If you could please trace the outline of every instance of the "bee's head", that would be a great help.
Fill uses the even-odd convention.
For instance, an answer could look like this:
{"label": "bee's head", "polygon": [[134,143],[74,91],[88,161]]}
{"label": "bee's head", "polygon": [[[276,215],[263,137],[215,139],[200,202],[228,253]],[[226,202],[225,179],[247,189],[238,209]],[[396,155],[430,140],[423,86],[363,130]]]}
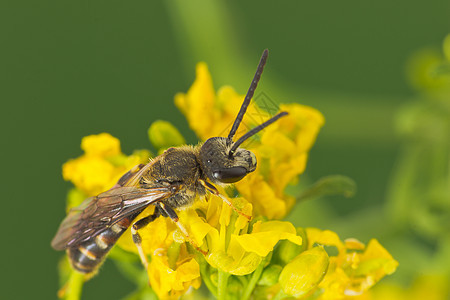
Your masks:
{"label": "bee's head", "polygon": [[283,116],[287,115],[287,112],[282,112],[256,127],[252,129],[235,142],[233,142],[233,138],[243,118],[252,98],[266,62],[268,55],[267,48],[263,53],[256,71],[255,75],[238,114],[227,138],[223,137],[214,137],[207,140],[202,146],[200,150],[200,161],[203,170],[209,179],[215,183],[233,183],[239,181],[249,173],[255,171],[257,163],[255,155],[249,151],[239,147],[244,141]]}
{"label": "bee's head", "polygon": [[257,165],[256,156],[250,151],[240,148],[235,149],[231,152],[233,145],[228,143],[227,138],[221,137],[214,137],[207,140],[202,146],[200,150],[200,157],[202,168],[205,173],[210,180],[215,183],[233,183],[239,181],[249,173],[254,171]]}

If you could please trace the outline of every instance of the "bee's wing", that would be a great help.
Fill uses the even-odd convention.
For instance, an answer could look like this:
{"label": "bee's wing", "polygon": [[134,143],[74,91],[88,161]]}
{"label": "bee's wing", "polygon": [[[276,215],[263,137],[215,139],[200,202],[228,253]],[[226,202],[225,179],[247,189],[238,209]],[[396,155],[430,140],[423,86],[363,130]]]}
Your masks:
{"label": "bee's wing", "polygon": [[123,219],[141,211],[150,204],[169,197],[176,193],[178,189],[171,187],[145,189],[134,187],[118,187],[102,193],[97,196],[86,199],[81,205],[70,210],[68,214],[61,224],[51,244],[54,249],[61,250],[72,247],[89,239],[94,237],[106,229]]}

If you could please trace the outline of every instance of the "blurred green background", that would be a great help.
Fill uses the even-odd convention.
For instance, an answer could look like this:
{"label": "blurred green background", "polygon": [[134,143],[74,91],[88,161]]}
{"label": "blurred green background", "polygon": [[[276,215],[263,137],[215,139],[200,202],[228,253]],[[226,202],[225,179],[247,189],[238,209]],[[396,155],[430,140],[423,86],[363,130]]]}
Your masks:
{"label": "blurred green background", "polygon": [[[81,154],[79,145],[83,136],[107,131],[120,139],[124,153],[140,148],[151,148],[146,133],[151,122],[157,119],[168,120],[177,126],[191,144],[198,141],[173,103],[175,93],[187,91],[194,79],[194,66],[199,61],[207,61],[216,88],[229,83],[242,94],[246,92],[262,50],[269,48],[270,57],[258,90],[264,92],[275,102],[297,102],[315,107],[325,115],[326,123],[311,153],[306,173],[301,180],[306,185],[326,175],[343,174],[353,178],[358,185],[358,193],[354,198],[329,197],[299,204],[288,218],[299,226],[313,226],[336,231],[342,238],[355,237],[366,243],[371,237],[378,238],[400,263],[398,271],[388,279],[408,287],[417,275],[437,272],[436,264],[442,265],[444,274],[449,268],[442,246],[450,252],[449,230],[448,131],[448,95],[439,90],[439,95],[412,87],[408,82],[407,66],[412,54],[424,49],[434,58],[442,54],[442,41],[450,31],[449,0],[371,1],[352,0],[344,1],[178,1],[86,1],[44,0],[38,1],[2,0],[0,4],[1,148],[3,170],[1,174],[2,198],[1,299],[54,299],[58,288],[57,263],[62,254],[51,249],[50,242],[65,213],[65,197],[70,185],[61,178],[61,164]],[[84,299],[118,299],[132,291],[133,285],[122,277],[111,263],[107,262],[98,276],[85,285]],[[431,218],[422,216],[420,202],[407,202],[415,195],[430,195],[439,202],[430,209]],[[420,137],[414,137],[415,120],[419,120],[423,104],[432,128]],[[424,142],[434,127],[441,125],[436,144]],[[428,174],[421,172],[430,165],[436,166]],[[441,100],[427,102],[421,98],[436,97]],[[422,166],[412,167],[413,161],[421,161]],[[410,185],[417,187],[419,194],[409,190]],[[435,149],[439,150],[436,156],[426,149]],[[414,215],[420,221],[415,229]],[[425,179],[414,177],[420,172]]]}

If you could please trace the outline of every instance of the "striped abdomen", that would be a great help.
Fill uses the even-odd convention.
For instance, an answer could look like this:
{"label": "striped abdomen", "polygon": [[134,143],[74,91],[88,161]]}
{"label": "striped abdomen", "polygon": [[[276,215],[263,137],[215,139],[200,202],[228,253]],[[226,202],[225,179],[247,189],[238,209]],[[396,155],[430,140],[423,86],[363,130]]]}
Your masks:
{"label": "striped abdomen", "polygon": [[130,225],[133,220],[137,215],[135,215],[125,218],[108,228],[93,238],[85,242],[79,244],[75,247],[67,249],[67,254],[74,269],[84,274],[92,273],[103,261],[106,255],[113,246]]}

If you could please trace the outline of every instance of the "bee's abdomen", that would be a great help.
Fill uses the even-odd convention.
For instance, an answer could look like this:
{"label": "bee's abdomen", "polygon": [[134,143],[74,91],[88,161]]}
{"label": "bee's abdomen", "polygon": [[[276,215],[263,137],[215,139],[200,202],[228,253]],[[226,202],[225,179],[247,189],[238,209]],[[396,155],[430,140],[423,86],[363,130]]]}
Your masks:
{"label": "bee's abdomen", "polygon": [[94,272],[98,266],[102,263],[106,255],[129,226],[133,218],[126,218],[108,228],[93,238],[74,247],[67,250],[68,257],[74,269],[82,273],[88,274]]}

